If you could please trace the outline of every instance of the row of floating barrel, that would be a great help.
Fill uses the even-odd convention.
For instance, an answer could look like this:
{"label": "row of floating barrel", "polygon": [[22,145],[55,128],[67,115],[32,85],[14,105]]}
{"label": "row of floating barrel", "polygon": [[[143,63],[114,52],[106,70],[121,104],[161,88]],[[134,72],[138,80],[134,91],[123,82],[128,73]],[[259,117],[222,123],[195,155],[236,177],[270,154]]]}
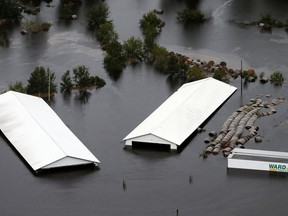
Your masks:
{"label": "row of floating barrel", "polygon": [[[207,145],[204,152],[206,155],[209,154],[218,155],[221,151],[226,158],[229,155],[233,148],[237,147],[240,148],[244,148],[245,143],[247,143],[250,139],[254,138],[256,142],[261,142],[262,140],[261,136],[257,136],[257,134],[259,127],[254,125],[257,119],[264,116],[268,116],[273,114],[277,112],[275,106],[285,101],[284,97],[279,97],[276,99],[272,99],[271,103],[266,102],[259,98],[255,99],[250,99],[249,103],[241,107],[236,111],[232,113],[224,123],[219,133],[215,131],[211,131],[209,134],[210,139],[206,138],[204,141]],[[259,111],[264,108],[268,109],[270,111],[264,112]]]}

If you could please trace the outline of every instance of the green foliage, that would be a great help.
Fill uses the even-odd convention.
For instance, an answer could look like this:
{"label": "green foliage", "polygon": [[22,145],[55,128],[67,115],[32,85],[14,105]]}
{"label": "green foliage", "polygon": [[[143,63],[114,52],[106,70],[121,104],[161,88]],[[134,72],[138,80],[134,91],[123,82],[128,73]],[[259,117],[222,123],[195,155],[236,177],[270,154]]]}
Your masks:
{"label": "green foliage", "polygon": [[37,31],[44,30],[44,31],[49,30],[52,25],[50,22],[43,22],[41,23],[37,21],[25,19],[21,24],[22,31],[23,30],[27,32],[27,33],[29,32],[33,32]]}
{"label": "green foliage", "polygon": [[[88,68],[83,65],[82,65],[75,67],[73,70],[73,74],[74,74],[73,78],[76,87],[80,92],[84,90],[85,92],[86,88],[97,86],[96,87],[96,88],[100,88],[104,86],[106,84],[105,80],[104,80],[97,76],[90,76],[90,73]],[[73,86],[69,73],[69,71],[67,71],[62,77],[63,84],[64,83],[68,84],[68,89],[72,90]]]}
{"label": "green foliage", "polygon": [[99,28],[96,33],[97,38],[101,43],[102,45],[106,45],[110,43],[112,41],[114,41],[118,39],[118,35],[114,30],[114,26],[112,22],[105,22],[107,23],[100,24]]}
{"label": "green foliage", "polygon": [[108,73],[113,77],[119,77],[118,75],[122,72],[126,65],[125,64],[125,56],[124,58],[122,44],[120,43],[116,40],[113,41],[107,45],[106,50],[107,54],[104,59],[104,66]]}
{"label": "green foliage", "polygon": [[125,67],[125,63],[124,63],[123,59],[116,56],[113,56],[108,54],[108,55],[105,56],[104,61],[104,66],[108,73],[113,77],[119,77],[118,75],[122,72]]}
{"label": "green foliage", "polygon": [[71,20],[73,13],[73,3],[69,3],[71,2],[67,3],[64,3],[62,7],[61,12],[60,18],[66,20]]}
{"label": "green foliage", "polygon": [[153,58],[154,65],[156,69],[169,75],[170,77],[171,78],[176,79],[181,82],[185,82],[186,80],[186,76],[185,74],[189,67],[185,62],[186,60],[184,56],[182,56],[178,55],[173,52],[168,52],[168,50],[164,47],[160,47],[162,46],[155,45],[151,53]]}
{"label": "green foliage", "polygon": [[75,83],[77,88],[82,88],[89,87],[91,85],[90,78],[90,73],[88,68],[83,65],[81,65],[74,68],[73,69],[73,75],[74,73],[73,79]]}
{"label": "green foliage", "polygon": [[62,75],[61,80],[62,82],[60,84],[60,91],[67,94],[70,94],[72,90],[74,85],[73,84],[72,79],[70,75],[70,71],[68,70]]}
{"label": "green foliage", "polygon": [[146,33],[144,40],[144,51],[145,55],[149,55],[147,54],[150,53],[153,49],[153,48],[157,46],[157,45],[154,41],[154,37],[153,33]]}
{"label": "green foliage", "polygon": [[201,157],[205,159],[208,158],[208,153],[206,153],[205,149],[203,152],[199,153],[199,157]]}
{"label": "green foliage", "polygon": [[276,19],[272,18],[271,14],[261,14],[261,18],[258,22],[258,23],[262,23],[272,25],[274,25],[276,21]]}
{"label": "green foliage", "polygon": [[21,81],[19,82],[20,81],[13,83],[15,84],[10,84],[9,86],[9,90],[10,90],[22,93],[26,93],[26,89]]}
{"label": "green foliage", "polygon": [[226,72],[219,68],[215,70],[213,76],[213,78],[221,81],[228,82],[229,79],[228,78]]}
{"label": "green foliage", "polygon": [[106,51],[108,55],[113,55],[111,56],[117,57],[123,60],[124,62],[123,51],[123,47],[121,43],[116,40],[112,40],[106,47]]}
{"label": "green foliage", "polygon": [[155,36],[157,32],[156,33],[156,28],[159,27],[161,27],[162,23],[163,23],[161,19],[157,17],[157,15],[152,11],[149,12],[143,15],[142,19],[140,21],[140,27],[142,30],[144,34],[144,35],[151,34]]}
{"label": "green foliage", "polygon": [[152,53],[151,53],[154,60],[154,65],[156,69],[162,72],[168,73],[168,69],[169,57],[168,59],[169,54],[168,50],[164,47],[159,46],[155,46],[152,51]]}
{"label": "green foliage", "polygon": [[163,55],[158,56],[156,59],[155,57],[154,64],[155,68],[160,71],[164,73],[167,73],[168,75],[168,60],[167,56]]}
{"label": "green foliage", "polygon": [[97,87],[95,88],[101,88],[105,86],[106,84],[105,80],[97,76],[93,77],[90,77],[91,83],[94,84],[92,85]]}
{"label": "green foliage", "polygon": [[125,57],[128,58],[138,58],[136,59],[142,60],[144,56],[144,46],[142,41],[141,40],[134,37],[132,37],[125,41],[124,40],[123,47],[123,52]]}
{"label": "green foliage", "polygon": [[[170,55],[172,54],[169,55],[168,69],[170,78],[171,78],[174,80],[179,82],[180,83],[184,83],[187,81],[186,72],[187,71],[189,70],[189,66],[186,64],[186,60],[188,60],[183,56]],[[176,60],[171,60],[174,59]],[[175,59],[176,58],[178,59]]]}
{"label": "green foliage", "polygon": [[89,10],[88,10],[86,15],[88,23],[90,26],[94,26],[98,27],[102,24],[106,23],[109,16],[109,8],[106,4],[100,3],[93,5]]}
{"label": "green foliage", "polygon": [[166,56],[166,58],[169,54],[168,50],[164,47],[156,45],[153,47],[153,48],[151,53],[155,59],[156,59],[162,56]]}
{"label": "green foliage", "polygon": [[10,22],[17,22],[21,20],[22,19],[21,10],[22,10],[20,6],[19,1],[15,0],[1,0],[0,3],[0,19],[6,19]]}
{"label": "green foliage", "polygon": [[190,82],[198,80],[203,79],[206,77],[204,73],[199,67],[195,65],[195,66],[192,67],[187,70],[186,73],[187,81]]}
{"label": "green foliage", "polygon": [[263,79],[265,75],[265,72],[262,71],[259,76],[260,79]]}
{"label": "green foliage", "polygon": [[184,9],[182,10],[177,12],[177,20],[186,24],[193,23],[194,23],[198,24],[203,22],[207,19],[205,19],[205,15],[201,11],[197,10],[188,9]]}
{"label": "green foliage", "polygon": [[275,85],[282,85],[282,84],[284,81],[284,77],[282,73],[278,71],[273,72],[270,76],[270,82]]}
{"label": "green foliage", "polygon": [[28,78],[27,94],[33,94],[31,95],[40,94],[44,94],[44,95],[48,94],[49,86],[49,79],[50,81],[50,90],[51,94],[56,93],[57,91],[57,86],[55,83],[55,73],[53,72],[48,68],[46,69],[42,66],[37,66],[31,74],[29,80]]}

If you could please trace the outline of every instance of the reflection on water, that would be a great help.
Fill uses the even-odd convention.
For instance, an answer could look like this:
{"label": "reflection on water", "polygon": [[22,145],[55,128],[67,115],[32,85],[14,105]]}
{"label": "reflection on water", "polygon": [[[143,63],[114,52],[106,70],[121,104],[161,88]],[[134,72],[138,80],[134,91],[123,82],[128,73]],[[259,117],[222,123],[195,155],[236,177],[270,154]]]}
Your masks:
{"label": "reflection on water", "polygon": [[0,30],[0,46],[5,47],[9,47],[10,42],[8,36],[7,37],[7,32],[1,32]]}
{"label": "reflection on water", "polygon": [[87,104],[89,101],[90,96],[91,98],[91,92],[89,91],[85,91],[86,90],[82,91],[78,91],[75,95],[75,99],[80,101],[82,105],[83,104]]}

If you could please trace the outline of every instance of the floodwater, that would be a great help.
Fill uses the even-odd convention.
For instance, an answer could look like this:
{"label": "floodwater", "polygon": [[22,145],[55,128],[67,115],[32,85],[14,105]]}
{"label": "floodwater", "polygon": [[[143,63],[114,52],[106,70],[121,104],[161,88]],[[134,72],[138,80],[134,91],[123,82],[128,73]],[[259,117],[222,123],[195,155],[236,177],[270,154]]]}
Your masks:
{"label": "floodwater", "polygon": [[[101,162],[99,169],[80,169],[51,173],[35,176],[4,139],[0,139],[0,215],[34,216],[45,215],[64,216],[92,215],[107,216],[172,216],[177,215],[181,216],[232,215],[286,215],[288,208],[286,201],[288,194],[287,187],[287,176],[257,172],[227,171],[227,159],[220,155],[204,159],[198,156],[205,147],[204,140],[210,130],[219,130],[226,118],[241,105],[261,93],[266,101],[271,99],[264,96],[270,94],[274,98],[280,96],[288,97],[286,81],[282,87],[274,87],[268,83],[263,85],[256,82],[243,86],[243,94],[241,95],[239,78],[230,82],[240,89],[209,119],[205,126],[206,132],[199,133],[192,137],[185,148],[179,153],[142,149],[126,150],[122,139],[179,87],[170,83],[164,75],[156,72],[151,66],[143,64],[133,67],[127,67],[116,82],[108,76],[102,66],[104,54],[94,36],[86,28],[85,11],[90,5],[84,2],[79,12],[79,19],[67,25],[58,21],[58,1],[50,3],[55,7],[48,8],[42,3],[42,13],[30,19],[48,20],[54,23],[51,31],[23,37],[17,29],[6,30],[5,33],[9,39],[8,45],[0,47],[1,78],[0,83],[1,89],[8,89],[8,84],[17,81],[26,82],[30,74],[37,65],[48,67],[56,73],[58,83],[63,73],[79,65],[85,65],[90,69],[90,73],[104,78],[107,84],[104,88],[92,91],[86,98],[80,99],[76,93],[67,98],[58,92],[51,104],[52,108],[77,136]],[[284,29],[274,29],[272,33],[262,33],[256,26],[244,26],[239,22],[258,19],[262,13],[270,13],[275,17],[285,21],[288,4],[285,0],[245,0],[241,1],[225,0],[208,0],[196,1],[195,6],[211,16],[211,20],[203,25],[187,28],[176,22],[176,11],[186,6],[185,1],[160,0],[107,0],[119,39],[124,40],[132,36],[141,37],[138,23],[143,14],[155,8],[163,8],[165,13],[161,16],[166,24],[161,34],[157,39],[159,44],[171,50],[197,56],[226,60],[229,66],[239,69],[242,59],[244,69],[253,68],[258,72],[264,71],[268,74],[276,70],[283,72],[286,78],[288,65],[286,55],[288,48],[288,35]],[[260,129],[259,134],[263,136],[263,143],[248,142],[247,148],[288,151],[286,140],[287,134],[287,102],[276,106],[278,112],[274,115],[257,120]]]}

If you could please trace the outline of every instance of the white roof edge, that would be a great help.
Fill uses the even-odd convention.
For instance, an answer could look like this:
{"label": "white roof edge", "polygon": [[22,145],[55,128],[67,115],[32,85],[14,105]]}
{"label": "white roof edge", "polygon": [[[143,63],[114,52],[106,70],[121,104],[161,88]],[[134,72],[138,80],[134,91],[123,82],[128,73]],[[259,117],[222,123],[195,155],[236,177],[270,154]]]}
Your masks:
{"label": "white roof edge", "polygon": [[[163,131],[160,125],[166,121],[175,122],[172,118],[171,121],[166,119],[171,118],[171,114],[179,109],[179,106],[182,110],[182,112],[190,106],[192,110],[196,110],[197,112],[202,108],[187,103],[187,99],[193,97],[199,97],[203,91],[204,87],[212,82],[211,85],[220,88],[222,87],[224,89],[223,96],[219,97],[220,98],[217,107],[209,113],[209,115],[201,124],[220,106],[238,89],[231,85],[215,79],[211,77],[204,79],[184,84],[167,99],[153,112],[146,118],[123,139],[124,141],[130,139],[137,137],[143,136],[150,133],[163,139],[166,137],[160,135],[167,132]],[[176,140],[171,140],[165,139],[177,145],[181,145],[189,136],[187,136],[177,142]],[[182,91],[187,88],[190,87],[192,92],[186,91]],[[169,111],[163,114],[159,111],[160,110]],[[170,107],[168,109],[164,108],[168,106]],[[154,117],[156,112],[158,116]],[[195,131],[193,130],[189,135],[190,135]],[[205,93],[209,96],[210,93]],[[168,125],[164,125],[165,128]],[[203,106],[205,103],[203,101]],[[172,102],[171,104],[170,99]]]}
{"label": "white roof edge", "polygon": [[101,163],[78,138],[73,133],[64,123],[60,118],[42,98],[12,91],[9,91],[0,95],[0,128],[3,133],[28,164],[35,170],[39,169],[60,160],[68,156],[97,163]]}

